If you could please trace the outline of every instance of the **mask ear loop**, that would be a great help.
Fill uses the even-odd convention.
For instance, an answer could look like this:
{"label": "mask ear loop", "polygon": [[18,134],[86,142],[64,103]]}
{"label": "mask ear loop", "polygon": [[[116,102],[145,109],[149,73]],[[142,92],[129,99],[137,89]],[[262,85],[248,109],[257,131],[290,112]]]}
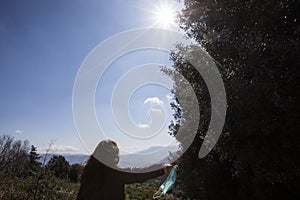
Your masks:
{"label": "mask ear loop", "polygon": [[163,189],[159,188],[160,189],[153,194],[153,199],[157,199],[161,197],[162,197],[163,193],[162,195],[162,190]]}

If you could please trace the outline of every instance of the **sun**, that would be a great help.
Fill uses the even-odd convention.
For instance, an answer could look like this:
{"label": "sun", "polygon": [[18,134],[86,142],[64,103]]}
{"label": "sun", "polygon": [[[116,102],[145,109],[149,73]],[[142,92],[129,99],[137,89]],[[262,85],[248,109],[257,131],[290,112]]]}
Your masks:
{"label": "sun", "polygon": [[170,6],[166,5],[160,5],[162,6],[158,7],[156,11],[154,12],[156,21],[157,24],[165,28],[167,28],[174,24],[175,24],[175,19],[176,15],[175,13],[175,9]]}

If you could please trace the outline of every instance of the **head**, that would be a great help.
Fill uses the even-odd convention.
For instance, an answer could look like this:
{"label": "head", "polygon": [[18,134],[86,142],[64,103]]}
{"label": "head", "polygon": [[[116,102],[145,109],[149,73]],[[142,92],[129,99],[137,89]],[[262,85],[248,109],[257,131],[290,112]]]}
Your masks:
{"label": "head", "polygon": [[106,165],[113,167],[117,165],[119,161],[119,149],[116,143],[117,142],[115,142],[111,140],[104,140],[99,143],[94,152],[93,155],[97,160],[105,164]]}

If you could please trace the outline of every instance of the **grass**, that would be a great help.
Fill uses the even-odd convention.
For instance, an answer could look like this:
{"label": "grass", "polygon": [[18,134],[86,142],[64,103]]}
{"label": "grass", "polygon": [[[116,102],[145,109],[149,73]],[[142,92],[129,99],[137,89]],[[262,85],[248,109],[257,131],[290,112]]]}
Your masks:
{"label": "grass", "polygon": [[[0,174],[0,199],[3,200],[53,200],[75,200],[80,187],[80,183],[72,183],[68,181],[50,176],[46,176],[37,183],[37,179],[32,177],[25,178],[9,177],[4,174]],[[154,179],[154,180],[141,184],[131,184],[125,186],[126,196],[126,200],[151,200],[153,195],[157,190],[159,186],[159,181]],[[171,200],[183,199],[175,197],[171,192],[159,200]]]}

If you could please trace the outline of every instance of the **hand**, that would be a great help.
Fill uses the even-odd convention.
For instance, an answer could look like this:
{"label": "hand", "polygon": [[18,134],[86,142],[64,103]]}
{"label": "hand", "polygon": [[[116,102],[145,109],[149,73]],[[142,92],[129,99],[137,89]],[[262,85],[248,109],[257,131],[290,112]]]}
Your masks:
{"label": "hand", "polygon": [[165,164],[164,168],[165,176],[168,176],[173,168],[173,166],[169,164]]}

